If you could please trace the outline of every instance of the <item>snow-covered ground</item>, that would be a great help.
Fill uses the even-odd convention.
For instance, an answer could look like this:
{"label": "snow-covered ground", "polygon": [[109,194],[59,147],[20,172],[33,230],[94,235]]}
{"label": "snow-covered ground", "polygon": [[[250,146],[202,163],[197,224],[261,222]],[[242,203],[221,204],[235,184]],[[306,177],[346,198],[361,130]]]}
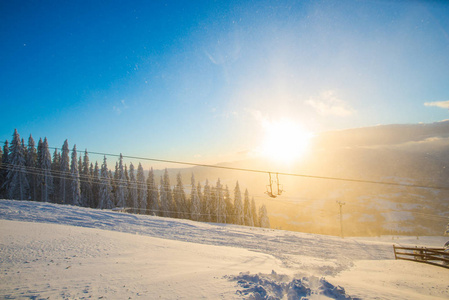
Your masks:
{"label": "snow-covered ground", "polygon": [[210,299],[257,298],[260,294],[264,300],[270,296],[281,299],[299,299],[304,296],[310,299],[349,299],[353,297],[365,299],[449,299],[449,269],[411,262],[394,260],[392,245],[420,245],[440,247],[447,241],[447,237],[413,237],[353,238],[342,239],[335,237],[230,225],[212,224],[75,207],[33,202],[0,200],[0,297],[7,299],[84,299],[88,298],[117,299],[194,299],[203,298]]}

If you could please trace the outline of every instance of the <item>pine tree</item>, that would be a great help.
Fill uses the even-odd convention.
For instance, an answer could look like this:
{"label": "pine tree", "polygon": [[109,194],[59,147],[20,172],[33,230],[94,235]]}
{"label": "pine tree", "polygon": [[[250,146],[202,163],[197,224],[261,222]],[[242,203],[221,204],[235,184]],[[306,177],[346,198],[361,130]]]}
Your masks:
{"label": "pine tree", "polygon": [[40,170],[40,176],[38,177],[38,181],[40,185],[40,200],[43,202],[49,202],[53,191],[53,178],[51,174],[51,155],[49,150],[47,138],[44,138],[44,142],[43,142],[41,147],[40,157],[38,157],[38,161],[41,164],[37,166]]}
{"label": "pine tree", "polygon": [[164,187],[164,181],[163,176],[161,176],[160,183],[160,188],[159,186],[160,192],[159,191],[160,199],[160,215],[163,217],[168,217],[169,215],[169,204],[167,199],[167,195],[166,191]]}
{"label": "pine tree", "polygon": [[197,221],[199,221],[201,216],[201,205],[200,198],[198,194],[198,190],[195,184],[195,178],[193,173],[192,172],[191,183],[191,216],[192,220]]}
{"label": "pine tree", "polygon": [[6,193],[7,198],[11,199],[20,200],[24,200],[28,199],[29,184],[28,183],[25,164],[25,150],[21,143],[19,134],[15,128],[11,145],[10,152],[8,160],[6,178],[3,184],[4,189]]}
{"label": "pine tree", "polygon": [[125,178],[128,185],[130,180],[130,179],[127,167],[127,166],[125,163],[124,170]]}
{"label": "pine tree", "polygon": [[237,180],[236,186],[234,190],[234,205],[235,213],[234,211],[235,219],[235,224],[242,225],[244,225],[244,216],[243,205],[241,195],[241,193],[238,181]]}
{"label": "pine tree", "polygon": [[253,223],[255,227],[259,227],[259,225],[257,211],[254,199],[254,197],[253,196],[251,203],[251,211],[253,219]]}
{"label": "pine tree", "polygon": [[159,196],[158,189],[155,181],[153,168],[151,168],[148,175],[147,182],[147,206],[150,210],[150,214],[153,215],[161,215],[160,213]]}
{"label": "pine tree", "polygon": [[125,205],[126,207],[130,207],[130,180],[127,166],[125,163],[124,167],[125,181]]}
{"label": "pine tree", "polygon": [[[115,170],[113,174],[111,182],[113,199],[112,199],[114,203],[114,206],[117,206],[117,197],[118,191],[119,173],[119,166],[117,161],[115,165]],[[112,171],[111,172],[112,174]]]}
{"label": "pine tree", "polygon": [[182,219],[188,218],[188,215],[186,201],[186,197],[182,181],[182,177],[180,171],[177,175],[177,182],[173,192],[174,201],[176,205],[177,211],[176,217],[179,218],[184,218]]}
{"label": "pine tree", "polygon": [[101,183],[99,187],[99,199],[98,208],[103,209],[112,209],[114,206],[112,199],[112,189],[110,177],[111,175],[113,175],[108,172],[107,161],[106,156],[104,156],[104,160],[101,169],[100,177]]}
{"label": "pine tree", "polygon": [[42,168],[43,161],[42,163],[43,151],[43,142],[41,137],[38,142],[37,150],[36,167],[37,173],[36,177],[37,181],[36,187],[37,185],[37,196],[34,201],[38,201],[41,202],[42,200],[42,184],[41,179],[43,171]]}
{"label": "pine tree", "polygon": [[253,220],[250,203],[248,190],[246,188],[244,196],[244,221],[246,226],[254,226]]}
{"label": "pine tree", "polygon": [[9,157],[10,150],[9,149],[9,144],[8,140],[6,140],[3,148],[2,160],[2,164],[3,164],[7,165],[9,161],[8,157]]}
{"label": "pine tree", "polygon": [[82,178],[83,165],[81,153],[78,160],[78,170],[80,177],[80,181]]}
{"label": "pine tree", "polygon": [[10,151],[9,148],[9,144],[8,140],[6,140],[3,148],[2,160],[2,164],[7,165],[9,162],[9,158],[8,160]]}
{"label": "pine tree", "polygon": [[210,201],[209,206],[211,217],[211,222],[216,223],[218,222],[218,210],[217,191],[216,186],[211,186],[210,189]]}
{"label": "pine tree", "polygon": [[212,210],[211,206],[212,202],[211,191],[208,180],[206,180],[203,193],[203,216],[205,221],[207,222],[211,222],[212,220]]}
{"label": "pine tree", "polygon": [[231,201],[230,192],[228,187],[226,184],[224,195],[226,210],[226,222],[229,223],[234,223],[234,209],[233,205]]}
{"label": "pine tree", "polygon": [[117,178],[116,199],[116,203],[117,207],[119,207],[124,208],[126,204],[125,201],[126,201],[127,189],[127,182],[124,168],[123,163],[123,157],[121,153],[120,155],[119,162],[117,172]]}
{"label": "pine tree", "polygon": [[90,168],[89,170],[90,165],[88,153],[87,148],[84,153],[84,155],[81,167],[83,168],[79,170],[80,174],[81,181],[80,185],[81,195],[82,206],[87,207],[92,207],[92,179],[90,175]]}
{"label": "pine tree", "polygon": [[137,171],[137,176],[138,196],[138,206],[139,210],[138,212],[142,214],[146,214],[147,210],[147,190],[145,182],[145,176],[143,168],[141,164],[140,162]]}
{"label": "pine tree", "polygon": [[[92,183],[92,196],[91,207],[96,209],[99,205],[100,185],[101,185],[100,173],[100,169],[97,161],[95,162],[95,166],[93,169],[91,173]],[[106,178],[109,179],[109,175],[107,171]],[[92,168],[92,163],[91,165],[91,170]]]}
{"label": "pine tree", "polygon": [[53,158],[51,166],[51,172],[53,179],[53,189],[52,193],[51,202],[56,203],[61,203],[60,200],[60,163],[61,157],[60,152],[59,154],[56,148],[53,154]]}
{"label": "pine tree", "polygon": [[224,199],[223,188],[221,184],[220,179],[217,180],[216,189],[216,201],[217,209],[216,207],[217,222],[220,223],[225,223],[227,222],[226,217],[226,204]]}
{"label": "pine tree", "polygon": [[0,196],[2,196],[6,197],[5,192],[4,185],[6,178],[7,170],[8,166],[9,148],[9,144],[8,140],[6,140],[3,148],[2,159],[2,169],[0,169],[0,178],[1,182],[0,187]]}
{"label": "pine tree", "polygon": [[89,173],[90,178],[91,176],[91,180],[93,180],[94,168],[93,164],[94,163],[90,162]]}
{"label": "pine tree", "polygon": [[168,171],[166,168],[163,177],[161,177],[161,193],[160,191],[161,199],[161,204],[162,216],[166,217],[175,216],[176,216],[176,208],[173,202],[173,196],[172,191],[170,185],[170,181]]}
{"label": "pine tree", "polygon": [[37,195],[37,177],[36,173],[37,169],[37,151],[35,147],[35,142],[31,134],[28,140],[28,147],[26,153],[26,163],[27,176],[30,189],[29,192],[29,199],[32,200],[37,200],[38,196]]}
{"label": "pine tree", "polygon": [[265,205],[262,205],[259,210],[259,223],[260,227],[265,228],[270,228],[270,222],[267,214],[267,210]]}
{"label": "pine tree", "polygon": [[81,204],[80,178],[79,174],[77,154],[76,146],[75,144],[72,151],[71,162],[71,166],[70,170],[71,176],[71,185],[70,202],[68,202],[72,205],[80,206]]}
{"label": "pine tree", "polygon": [[70,169],[69,148],[67,139],[66,139],[63,145],[61,153],[60,168],[60,176],[61,174],[60,183],[60,202],[63,204],[71,204],[70,200],[71,188],[70,181],[71,183]]}
{"label": "pine tree", "polygon": [[202,187],[200,182],[197,183],[197,187],[196,189],[198,194],[200,206],[200,214],[199,221],[202,221],[204,218],[203,212],[204,210],[204,206],[203,208],[204,202],[202,188]]}
{"label": "pine tree", "polygon": [[130,163],[129,174],[129,178],[128,191],[129,195],[128,200],[128,207],[132,208],[131,209],[131,212],[135,213],[137,212],[139,207],[138,202],[137,181],[135,175],[135,171],[134,167],[132,163]]}

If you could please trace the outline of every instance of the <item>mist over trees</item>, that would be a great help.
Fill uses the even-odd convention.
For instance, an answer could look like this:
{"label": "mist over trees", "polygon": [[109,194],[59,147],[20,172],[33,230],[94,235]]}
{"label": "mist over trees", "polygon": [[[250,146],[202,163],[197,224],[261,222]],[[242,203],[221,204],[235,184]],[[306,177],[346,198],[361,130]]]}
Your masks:
{"label": "mist over trees", "polygon": [[27,145],[21,140],[18,131],[14,130],[12,142],[5,141],[3,151],[0,148],[0,197],[8,199],[48,202],[102,209],[117,209],[131,213],[145,214],[157,216],[187,219],[206,222],[228,223],[269,228],[270,224],[265,205],[261,206],[258,214],[254,198],[250,202],[248,190],[245,190],[243,202],[238,181],[233,189],[235,198],[231,198],[228,186],[223,186],[219,178],[214,185],[206,180],[203,188],[200,182],[196,182],[193,172],[189,184],[184,186],[181,174],[177,173],[175,185],[171,186],[169,172],[166,168],[161,178],[156,178],[152,167],[146,176],[141,164],[136,168],[131,162],[129,167],[124,163],[122,153],[116,163],[114,172],[109,168],[106,155],[101,165],[91,162],[87,149],[78,156],[76,144],[70,152],[68,140],[65,140],[60,150],[56,149],[51,156],[47,138],[39,139],[37,150],[33,137],[29,136]]}

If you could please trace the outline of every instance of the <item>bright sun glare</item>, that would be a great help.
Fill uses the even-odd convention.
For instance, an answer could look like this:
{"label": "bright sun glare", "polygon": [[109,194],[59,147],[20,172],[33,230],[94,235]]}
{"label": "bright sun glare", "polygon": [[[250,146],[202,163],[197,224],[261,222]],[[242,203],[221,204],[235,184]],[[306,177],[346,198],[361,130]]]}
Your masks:
{"label": "bright sun glare", "polygon": [[263,124],[264,130],[264,139],[261,148],[261,154],[271,160],[283,163],[292,163],[300,158],[308,148],[310,140],[313,134],[307,131],[299,124],[291,120],[285,119],[270,122],[266,120]]}

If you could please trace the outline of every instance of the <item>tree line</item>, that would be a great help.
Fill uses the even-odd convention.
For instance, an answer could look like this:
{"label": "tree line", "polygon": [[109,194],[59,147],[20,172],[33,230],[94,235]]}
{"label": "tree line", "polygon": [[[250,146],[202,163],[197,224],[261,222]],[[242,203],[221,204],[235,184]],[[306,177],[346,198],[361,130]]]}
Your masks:
{"label": "tree line", "polygon": [[251,201],[247,188],[243,196],[237,180],[232,197],[228,187],[221,184],[220,179],[213,185],[207,179],[203,187],[200,182],[196,182],[194,173],[191,178],[189,195],[185,190],[180,172],[177,174],[175,186],[171,186],[168,169],[157,179],[152,167],[146,175],[140,162],[136,168],[131,162],[128,167],[124,162],[121,153],[114,170],[109,169],[105,155],[101,165],[90,161],[87,149],[79,157],[75,144],[70,152],[68,141],[65,141],[60,151],[56,148],[51,156],[47,138],[40,138],[37,147],[31,134],[26,145],[18,132],[14,130],[12,142],[5,141],[3,151],[0,148],[0,196],[7,199],[40,201],[102,209],[112,209],[117,208],[132,213],[145,214],[207,222],[228,223],[269,228],[270,224],[265,205],[260,206],[258,210],[253,197]]}

